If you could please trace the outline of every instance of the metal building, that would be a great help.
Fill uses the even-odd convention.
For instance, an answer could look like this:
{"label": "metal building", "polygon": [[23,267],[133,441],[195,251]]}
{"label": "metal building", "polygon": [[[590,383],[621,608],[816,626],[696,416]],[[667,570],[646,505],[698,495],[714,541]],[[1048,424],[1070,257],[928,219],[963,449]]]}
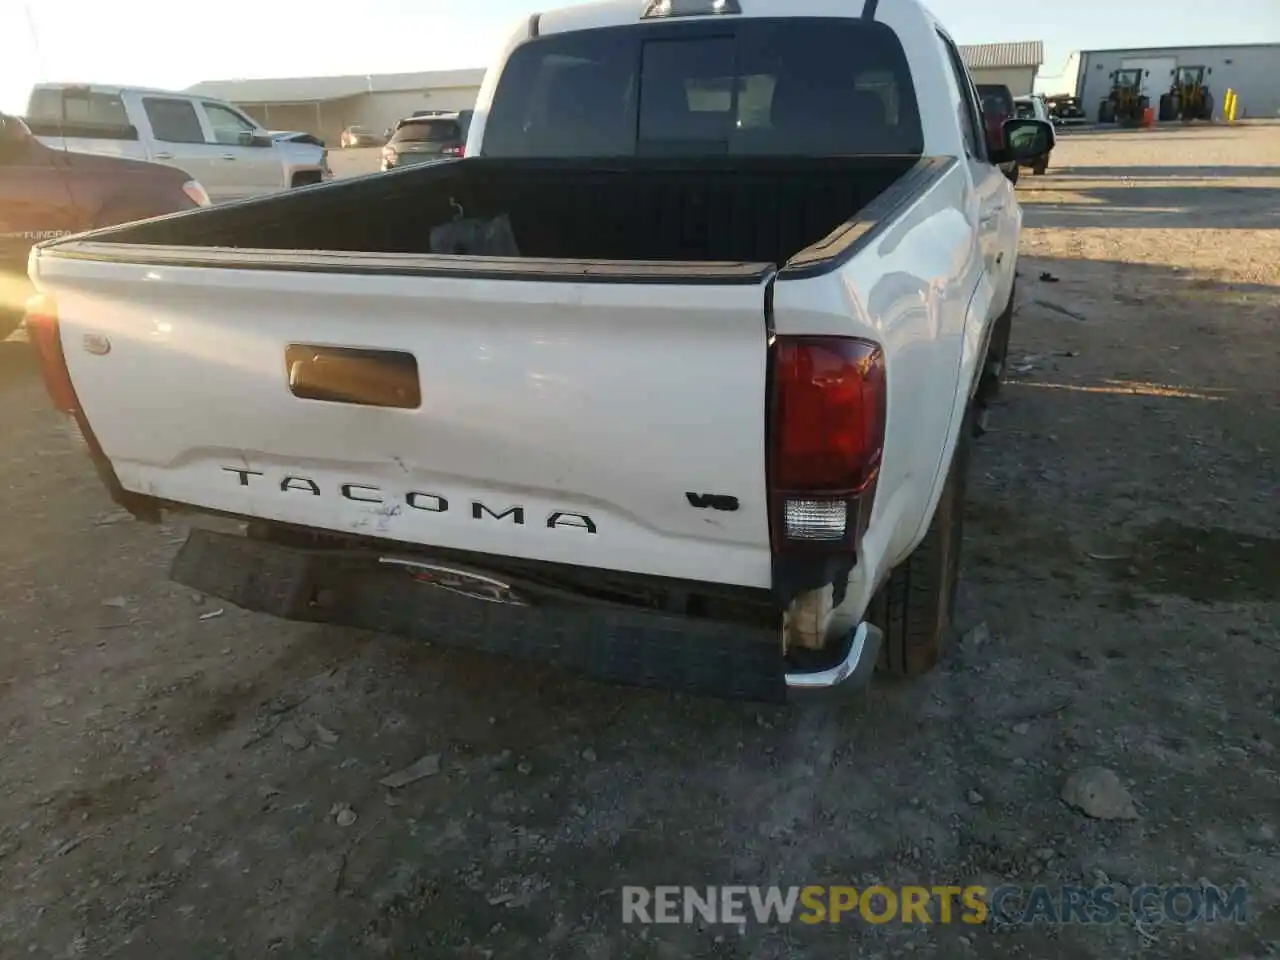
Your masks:
{"label": "metal building", "polygon": [[960,45],[960,52],[976,84],[1001,84],[1008,87],[1014,96],[1022,96],[1032,94],[1038,71],[1044,62],[1044,45],[1042,41],[1024,41],[1020,42]]}
{"label": "metal building", "polygon": [[188,92],[234,102],[270,130],[294,130],[312,133],[336,149],[343,128],[358,123],[378,133],[417,110],[457,110],[473,108],[485,71],[479,69],[398,74],[362,75],[327,77],[205,81],[192,86]]}
{"label": "metal building", "polygon": [[1115,70],[1140,68],[1144,70],[1144,91],[1154,106],[1173,83],[1173,71],[1180,67],[1205,66],[1212,70],[1207,79],[1214,102],[1215,117],[1220,118],[1224,93],[1230,88],[1236,92],[1238,99],[1238,117],[1274,118],[1280,115],[1280,43],[1260,44],[1126,49],[1082,51],[1075,90],[1088,116],[1094,117],[1102,100],[1108,95],[1111,85],[1110,76]]}

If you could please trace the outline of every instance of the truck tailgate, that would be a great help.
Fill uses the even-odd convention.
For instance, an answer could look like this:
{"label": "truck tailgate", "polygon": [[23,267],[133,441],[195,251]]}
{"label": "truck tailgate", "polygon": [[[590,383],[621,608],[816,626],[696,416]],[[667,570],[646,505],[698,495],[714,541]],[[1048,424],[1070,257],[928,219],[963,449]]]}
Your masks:
{"label": "truck tailgate", "polygon": [[[771,268],[738,269],[716,283],[704,274],[688,282],[579,282],[561,272],[555,279],[487,279],[371,269],[374,258],[343,254],[324,267],[286,269],[220,252],[238,267],[177,266],[118,250],[114,258],[82,259],[45,250],[37,262],[38,285],[56,299],[67,365],[86,417],[125,489],[177,503],[339,532],[490,554],[745,586],[768,587],[771,576],[765,468],[766,336],[764,304]],[[335,369],[338,389],[342,402],[304,397]]]}

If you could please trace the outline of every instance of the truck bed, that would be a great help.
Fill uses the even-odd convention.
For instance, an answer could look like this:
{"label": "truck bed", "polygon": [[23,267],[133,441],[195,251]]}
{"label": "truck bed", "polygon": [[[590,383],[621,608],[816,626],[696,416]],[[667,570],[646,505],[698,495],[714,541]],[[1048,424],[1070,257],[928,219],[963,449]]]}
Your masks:
{"label": "truck bed", "polygon": [[431,254],[430,229],[453,220],[460,209],[467,218],[509,217],[521,258],[586,261],[665,261],[782,264],[839,229],[855,227],[859,213],[913,169],[930,163],[915,157],[772,158],[721,158],[697,161],[632,158],[615,161],[544,161],[467,158],[357,179],[111,231],[94,239],[112,242],[166,246],[407,254]]}

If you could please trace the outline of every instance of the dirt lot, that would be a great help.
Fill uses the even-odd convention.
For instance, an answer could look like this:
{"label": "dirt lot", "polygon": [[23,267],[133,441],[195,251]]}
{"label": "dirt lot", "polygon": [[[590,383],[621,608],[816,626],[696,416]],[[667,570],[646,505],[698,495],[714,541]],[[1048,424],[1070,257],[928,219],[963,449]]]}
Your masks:
{"label": "dirt lot", "polygon": [[329,154],[329,163],[336,177],[342,178],[375,172],[379,169],[381,152],[380,148],[351,148],[347,149],[330,149]]}
{"label": "dirt lot", "polygon": [[[963,575],[964,637],[932,676],[913,685],[877,684],[864,702],[779,710],[607,688],[546,671],[389,638],[271,621],[200,599],[164,579],[182,532],[119,520],[80,453],[61,436],[21,345],[4,345],[3,473],[9,508],[0,543],[0,726],[5,738],[0,764],[0,954],[42,957],[305,957],[862,958],[919,955],[998,958],[1273,957],[1280,954],[1280,691],[1280,528],[1276,513],[1280,418],[1280,125],[1064,136],[1049,176],[1020,184],[1026,214],[1013,378],[975,455]],[[1074,925],[866,925],[721,928],[623,926],[621,885],[868,883],[1248,884],[1246,925]],[[1065,777],[1090,765],[1113,769],[1134,795],[1139,820],[1090,820],[1059,799]],[[391,794],[377,780],[426,754],[439,754],[440,772]]]}

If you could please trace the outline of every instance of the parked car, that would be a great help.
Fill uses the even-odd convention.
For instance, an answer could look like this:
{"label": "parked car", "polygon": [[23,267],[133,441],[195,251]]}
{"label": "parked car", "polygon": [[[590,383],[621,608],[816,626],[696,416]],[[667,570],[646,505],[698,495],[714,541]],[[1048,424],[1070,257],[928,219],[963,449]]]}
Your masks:
{"label": "parked car", "polygon": [[421,110],[413,111],[410,115],[411,118],[440,116],[446,116],[455,118],[463,125],[464,131],[468,130],[474,113],[474,109],[466,109],[464,110],[451,111],[431,110]]}
{"label": "parked car", "polygon": [[[981,101],[989,141],[1003,150],[1004,123],[1016,115],[1014,98],[1008,86],[993,84],[978,84],[977,88]],[[1002,164],[1002,169],[1011,182],[1017,184],[1019,168],[1017,163]]]}
{"label": "parked car", "polygon": [[210,201],[202,186],[184,173],[163,166],[124,159],[54,151],[37,141],[21,119],[0,114],[0,340],[5,339],[20,322],[26,298],[32,293],[27,277],[27,263],[32,244],[49,238],[207,205]]}
{"label": "parked car", "polygon": [[462,157],[465,153],[466,130],[457,113],[441,113],[402,119],[394,126],[391,136],[382,151],[381,169],[384,171],[420,162]]}
{"label": "parked car", "polygon": [[324,140],[310,133],[299,131],[268,131],[268,133],[274,140],[307,144],[324,148],[326,146]]}
{"label": "parked car", "polygon": [[[245,533],[196,531],[181,549],[170,576],[229,603],[305,621],[341,623],[557,662],[614,681],[765,700],[832,685],[862,686],[878,662],[889,674],[920,675],[936,665],[952,634],[970,446],[985,402],[999,387],[1010,337],[1022,210],[999,166],[1044,153],[1049,125],[1010,118],[997,147],[987,145],[980,100],[956,44],[919,2],[740,4],[734,0],[674,0],[640,10],[634,0],[607,1],[528,19],[484,83],[465,157],[118,229],[39,245],[31,261],[44,374],[57,407],[77,420],[113,497],[141,519],[184,510],[245,519]],[[80,349],[85,338],[112,336],[122,348],[102,357]],[[111,293],[110,317],[97,310],[101,290]]]}
{"label": "parked car", "polygon": [[1055,95],[1044,98],[1052,121],[1056,126],[1066,126],[1084,124],[1089,122],[1088,117],[1078,98],[1068,95]]}
{"label": "parked car", "polygon": [[1042,155],[1021,162],[1021,165],[1030,167],[1034,175],[1044,175],[1047,171],[1052,151],[1056,144],[1056,132],[1052,131],[1052,122],[1043,98],[1035,94],[1015,98],[1015,108],[1016,116],[1020,119],[1033,119],[1042,121],[1049,124],[1051,129],[1051,135],[1049,139],[1049,149]]}
{"label": "parked car", "polygon": [[361,147],[374,147],[383,145],[386,139],[364,125],[352,125],[343,130],[340,140],[340,145],[343,149]]}
{"label": "parked car", "polygon": [[274,138],[254,120],[230,103],[184,93],[115,86],[44,83],[32,89],[26,123],[42,143],[54,149],[151,161],[178,168],[202,182],[215,203],[263,195],[287,188],[318,183],[331,176],[324,147]]}

